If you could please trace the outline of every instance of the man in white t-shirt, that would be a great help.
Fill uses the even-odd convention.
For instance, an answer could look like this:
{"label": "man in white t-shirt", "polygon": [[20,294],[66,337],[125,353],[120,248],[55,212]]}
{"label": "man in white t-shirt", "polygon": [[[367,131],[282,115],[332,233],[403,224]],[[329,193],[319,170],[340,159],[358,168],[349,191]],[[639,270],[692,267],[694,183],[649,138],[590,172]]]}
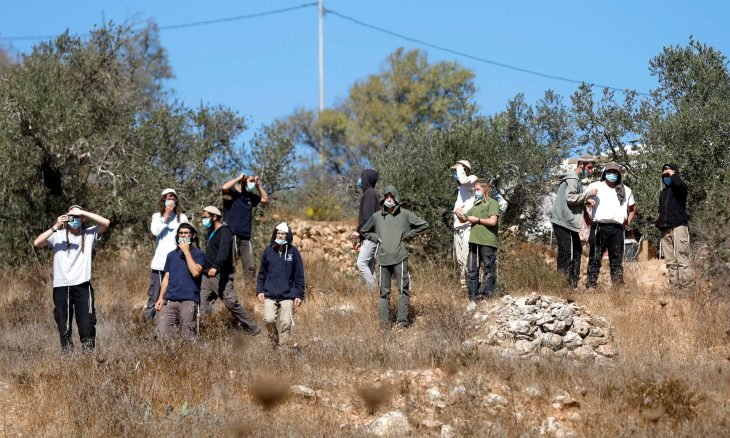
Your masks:
{"label": "man in white t-shirt", "polygon": [[[53,251],[53,284],[54,316],[59,332],[62,350],[69,351],[73,349],[71,320],[75,317],[81,345],[84,350],[93,350],[95,346],[96,324],[96,317],[94,301],[94,290],[91,284],[91,268],[93,247],[99,236],[107,230],[110,221],[100,215],[85,211],[75,204],[70,207],[67,214],[59,216],[53,226],[39,235],[33,243],[36,248],[47,247]],[[85,223],[87,218],[95,221],[97,225],[86,228]]]}
{"label": "man in white t-shirt", "polygon": [[477,177],[471,174],[471,166],[468,160],[460,160],[450,167],[454,170],[453,176],[458,185],[457,192],[457,198],[454,205],[453,214],[454,223],[453,227],[454,243],[454,255],[458,266],[460,281],[460,286],[463,291],[467,289],[466,279],[467,269],[467,260],[469,252],[469,244],[471,225],[469,222],[463,222],[459,219],[458,214],[465,213],[474,205],[475,200],[474,193],[474,188]]}
{"label": "man in white t-shirt", "polygon": [[188,222],[188,218],[182,211],[176,191],[170,187],[162,191],[158,204],[158,211],[151,216],[150,230],[156,241],[155,253],[151,262],[151,269],[150,282],[148,290],[148,300],[144,312],[145,320],[149,321],[153,319],[156,313],[155,304],[159,297],[166,259],[169,253],[177,249],[177,231],[180,224]]}
{"label": "man in white t-shirt", "polygon": [[624,242],[624,231],[633,221],[636,210],[635,201],[631,189],[623,184],[622,167],[613,161],[605,165],[600,181],[592,183],[586,188],[587,193],[596,190],[596,195],[589,198],[590,227],[589,243],[590,249],[586,288],[596,288],[603,253],[606,249],[608,252],[612,283],[616,285],[623,285],[623,270],[622,266]]}

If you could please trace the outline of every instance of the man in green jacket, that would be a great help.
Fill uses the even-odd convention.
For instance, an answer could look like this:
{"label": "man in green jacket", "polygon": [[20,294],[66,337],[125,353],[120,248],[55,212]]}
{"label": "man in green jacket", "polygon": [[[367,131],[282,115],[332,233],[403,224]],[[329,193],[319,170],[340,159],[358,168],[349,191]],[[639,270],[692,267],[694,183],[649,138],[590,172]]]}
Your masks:
{"label": "man in green jacket", "polygon": [[377,255],[380,268],[380,297],[378,311],[381,324],[385,327],[390,327],[390,295],[391,281],[394,275],[399,283],[400,293],[398,301],[396,325],[400,327],[406,327],[408,323],[410,280],[407,261],[408,255],[404,241],[414,237],[428,229],[429,224],[410,211],[400,206],[400,201],[397,190],[391,185],[387,185],[385,189],[383,198],[380,202],[381,208],[372,215],[361,228],[362,237],[378,244]]}
{"label": "man in green jacket", "polygon": [[577,287],[581,262],[582,248],[579,233],[585,205],[593,205],[594,201],[590,198],[598,192],[594,189],[583,193],[581,178],[588,178],[592,172],[596,158],[589,156],[579,157],[575,170],[570,170],[565,174],[559,176],[559,183],[551,214],[551,221],[558,246],[557,257],[557,270],[564,274],[573,288]]}

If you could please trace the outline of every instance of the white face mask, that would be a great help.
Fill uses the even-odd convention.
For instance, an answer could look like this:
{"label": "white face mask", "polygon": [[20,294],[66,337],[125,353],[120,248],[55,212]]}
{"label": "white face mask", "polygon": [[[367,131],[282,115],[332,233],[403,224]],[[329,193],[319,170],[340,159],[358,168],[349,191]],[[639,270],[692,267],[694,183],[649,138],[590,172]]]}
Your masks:
{"label": "white face mask", "polygon": [[172,206],[174,207],[176,203],[175,202],[174,200],[168,199],[169,200],[165,200],[165,206],[168,207]]}
{"label": "white face mask", "polygon": [[191,242],[191,238],[189,237],[179,237],[178,240],[178,245],[187,244],[188,246]]}
{"label": "white face mask", "polygon": [[283,245],[287,244],[287,240],[285,239],[275,239],[274,242],[279,245]]}
{"label": "white face mask", "polygon": [[387,208],[391,208],[395,206],[396,204],[394,200],[390,199],[386,199],[384,202],[384,206]]}

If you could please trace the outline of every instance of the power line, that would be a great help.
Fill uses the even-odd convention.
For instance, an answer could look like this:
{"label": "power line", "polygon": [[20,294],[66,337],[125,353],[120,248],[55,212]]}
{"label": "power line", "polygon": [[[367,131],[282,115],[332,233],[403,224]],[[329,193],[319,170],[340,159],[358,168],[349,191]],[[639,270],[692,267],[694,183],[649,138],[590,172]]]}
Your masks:
{"label": "power line", "polygon": [[[621,92],[626,91],[616,87],[578,80],[556,75],[541,72],[512,65],[469,54],[465,52],[460,51],[441,46],[408,36],[371,24],[362,21],[350,16],[345,15],[331,9],[326,9],[327,13],[361,26],[408,41],[448,53],[474,60],[480,62],[511,70],[545,78],[576,84],[581,84],[585,83],[593,87],[599,87]],[[635,93],[644,96],[650,96],[650,93],[640,92]]]}
{"label": "power line", "polygon": [[[265,16],[275,15],[288,12],[317,6],[318,2],[310,2],[290,7],[249,14],[202,21],[184,23],[161,26],[157,27],[161,30],[170,30],[203,26],[222,23],[262,17]],[[61,35],[41,35],[15,36],[5,37],[0,34],[0,40],[14,41],[31,40],[45,40],[54,39]]]}

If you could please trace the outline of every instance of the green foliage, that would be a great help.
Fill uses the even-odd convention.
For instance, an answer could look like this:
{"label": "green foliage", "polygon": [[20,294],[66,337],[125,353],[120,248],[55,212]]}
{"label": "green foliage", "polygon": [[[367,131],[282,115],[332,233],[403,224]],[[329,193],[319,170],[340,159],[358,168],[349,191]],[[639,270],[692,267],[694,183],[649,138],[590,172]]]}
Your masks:
{"label": "green foliage", "polygon": [[65,34],[50,42],[41,43],[18,64],[13,64],[1,72],[4,86],[0,89],[0,169],[4,176],[0,192],[0,200],[4,206],[3,228],[21,231],[4,233],[0,241],[0,249],[22,261],[33,254],[28,243],[74,202],[111,219],[114,227],[137,230],[136,237],[145,232],[150,214],[156,210],[160,189],[169,186],[178,189],[183,207],[193,212],[218,198],[220,180],[234,168],[239,168],[233,149],[233,141],[246,127],[243,119],[224,109],[203,107],[193,110],[176,103],[168,103],[163,81],[171,76],[165,53],[159,46],[154,26],[137,33],[123,27],[107,27],[94,31],[87,42]]}
{"label": "green foliage", "polygon": [[[691,215],[704,210],[707,193],[725,185],[725,171],[730,163],[730,77],[725,56],[713,49],[690,38],[688,46],[665,47],[661,54],[650,61],[650,70],[661,84],[649,99],[638,100],[634,91],[625,91],[623,102],[618,102],[614,91],[604,90],[600,101],[596,101],[589,86],[583,84],[572,98],[580,145],[591,145],[591,150],[623,165],[626,169],[625,182],[634,190],[639,213],[636,224],[642,233],[649,237],[658,239],[658,233],[654,226],[658,209],[658,194],[661,189],[660,173],[663,164],[671,162],[678,164],[683,177],[690,187],[688,209]],[[638,139],[639,147],[635,155],[629,155],[623,146],[627,139]]]}
{"label": "green foliage", "polygon": [[286,120],[290,132],[298,144],[305,145],[319,155],[321,165],[331,172],[342,174],[351,166],[359,164],[364,160],[372,160],[375,154],[400,142],[413,130],[422,127],[446,128],[458,119],[471,116],[476,110],[474,99],[475,88],[473,72],[456,63],[442,62],[430,64],[425,53],[418,50],[407,51],[400,47],[387,58],[384,70],[353,85],[347,98],[339,106],[324,111],[320,114],[311,110],[298,110]]}
{"label": "green foliage", "polygon": [[392,183],[399,191],[403,204],[423,217],[432,226],[428,242],[431,249],[444,253],[450,251],[453,225],[452,209],[455,199],[455,185],[449,168],[456,160],[468,158],[472,165],[472,173],[491,181],[492,195],[501,197],[509,203],[500,220],[500,227],[519,225],[528,230],[537,227],[544,197],[553,190],[549,173],[567,154],[572,144],[572,138],[570,117],[560,98],[552,92],[548,92],[534,107],[525,103],[521,95],[510,101],[506,110],[493,117],[473,117],[454,122],[446,129],[424,128],[411,130],[400,143],[375,155],[373,161],[380,174],[379,186]]}

